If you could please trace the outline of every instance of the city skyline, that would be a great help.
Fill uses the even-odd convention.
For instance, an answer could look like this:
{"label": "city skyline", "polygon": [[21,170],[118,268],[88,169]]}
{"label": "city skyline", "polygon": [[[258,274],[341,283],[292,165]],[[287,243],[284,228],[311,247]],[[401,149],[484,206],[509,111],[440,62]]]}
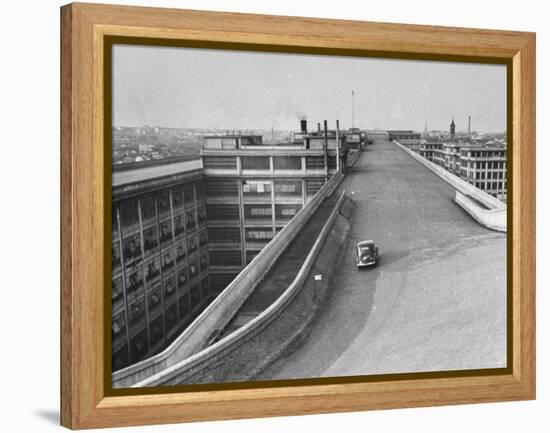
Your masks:
{"label": "city skyline", "polygon": [[472,132],[506,132],[506,69],[504,65],[495,65],[294,54],[117,45],[113,49],[113,125],[132,127],[155,126],[162,127],[249,130],[296,130],[299,118],[306,117],[313,128],[319,120],[327,119],[330,126],[338,118],[343,128],[352,127],[352,90],[355,94],[355,125],[367,129],[410,129],[422,131],[427,120],[429,130],[446,130],[452,117],[457,125],[457,131],[467,131],[468,116],[472,117]]}

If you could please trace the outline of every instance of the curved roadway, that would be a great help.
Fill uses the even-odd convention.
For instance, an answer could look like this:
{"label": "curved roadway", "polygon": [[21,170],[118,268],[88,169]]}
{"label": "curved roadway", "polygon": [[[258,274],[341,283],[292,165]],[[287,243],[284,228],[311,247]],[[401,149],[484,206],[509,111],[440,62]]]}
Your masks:
{"label": "curved roadway", "polygon": [[[504,367],[506,362],[506,235],[483,228],[454,203],[454,189],[380,135],[361,156],[341,185],[351,194],[356,205],[354,221],[347,247],[332,283],[331,291],[305,342],[291,354],[280,360],[259,376],[257,380],[359,375]],[[374,239],[380,249],[381,258],[378,268],[358,271],[355,266],[354,244],[361,239]]]}

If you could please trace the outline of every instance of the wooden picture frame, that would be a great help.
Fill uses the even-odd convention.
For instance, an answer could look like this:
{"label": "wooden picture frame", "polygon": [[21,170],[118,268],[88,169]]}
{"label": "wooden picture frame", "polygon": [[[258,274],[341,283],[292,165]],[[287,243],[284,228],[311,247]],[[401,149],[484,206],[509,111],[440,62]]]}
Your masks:
{"label": "wooden picture frame", "polygon": [[[531,33],[274,16],[74,3],[61,7],[61,411],[61,424],[72,429],[337,412],[531,399],[535,399],[535,35]],[[123,395],[110,393],[105,367],[105,342],[109,337],[110,310],[105,306],[104,287],[110,280],[105,248],[107,214],[110,206],[106,201],[111,186],[105,182],[105,169],[110,157],[104,145],[105,129],[104,83],[105,37],[132,37],[212,43],[218,46],[262,47],[267,51],[320,52],[416,59],[443,59],[458,60],[493,59],[509,66],[509,118],[511,147],[511,204],[508,208],[508,257],[509,367],[495,374],[466,373],[418,376],[414,374],[368,380],[293,384],[274,386],[265,383],[237,388],[199,388],[195,391],[162,393],[153,391]]]}

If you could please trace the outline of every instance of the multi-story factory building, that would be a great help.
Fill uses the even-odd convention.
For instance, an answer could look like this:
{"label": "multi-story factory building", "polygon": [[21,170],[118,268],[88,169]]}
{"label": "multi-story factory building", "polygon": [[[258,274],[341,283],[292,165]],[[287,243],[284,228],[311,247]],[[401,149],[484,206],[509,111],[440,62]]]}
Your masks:
{"label": "multi-story factory building", "polygon": [[209,284],[209,265],[204,184],[199,160],[184,162],[178,162],[130,170],[113,172],[112,183],[112,367],[114,371],[139,361],[162,350],[198,315],[213,298]]}
{"label": "multi-story factory building", "polygon": [[292,143],[274,146],[263,145],[260,136],[230,135],[205,137],[204,146],[201,153],[204,171],[208,225],[211,283],[213,293],[220,293],[231,281],[311,198],[337,170],[340,164],[344,164],[346,157],[341,138],[337,140],[335,131],[307,133],[306,121],[302,121],[302,130],[295,135]]}

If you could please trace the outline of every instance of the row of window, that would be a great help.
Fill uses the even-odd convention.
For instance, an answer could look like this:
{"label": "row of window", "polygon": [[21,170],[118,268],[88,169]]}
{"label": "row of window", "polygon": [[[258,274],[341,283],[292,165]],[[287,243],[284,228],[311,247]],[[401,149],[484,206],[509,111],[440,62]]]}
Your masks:
{"label": "row of window", "polygon": [[475,169],[495,169],[504,170],[506,166],[506,162],[470,162],[468,163],[463,163],[464,167],[469,167],[471,169],[477,168]]}
{"label": "row of window", "polygon": [[[201,183],[196,183],[189,186],[165,190],[152,194],[146,195],[142,197],[123,200],[118,206],[118,213],[120,220],[120,225],[123,232],[127,233],[136,229],[139,225],[140,215],[143,226],[154,224],[159,220],[167,219],[174,215],[178,215],[182,214],[187,210],[186,215],[190,218],[196,203],[202,201],[204,197],[204,189]],[[113,217],[113,229],[118,229],[114,212]],[[207,216],[199,214],[199,218],[204,218]]]}
{"label": "row of window", "polygon": [[[243,197],[270,197],[274,188],[275,196],[283,197],[288,196],[293,196],[302,197],[302,180],[246,180],[242,182]],[[225,179],[221,180],[211,179],[207,181],[207,196],[217,196],[238,195],[238,181]]]}
{"label": "row of window", "polygon": [[[271,158],[274,170],[302,170],[302,157],[288,156],[279,156],[275,157],[263,156],[240,156],[241,166],[243,170],[271,170]],[[237,170],[237,157],[233,156],[202,156],[204,169],[222,169]],[[324,169],[325,165],[325,156],[305,156],[305,163],[306,169]],[[330,168],[331,159],[335,160],[335,156],[329,155],[328,163]]]}
{"label": "row of window", "polygon": [[481,189],[484,190],[507,190],[507,182],[477,182],[476,180],[475,185],[476,187]]}
{"label": "row of window", "polygon": [[460,152],[462,156],[469,157],[477,158],[498,157],[506,157],[506,152],[505,150],[497,151],[472,151],[465,149]]}
{"label": "row of window", "polygon": [[[155,309],[161,303],[159,293],[151,292],[147,299],[147,306],[149,314],[149,322],[142,325],[134,331],[130,331],[129,339],[125,339],[122,344],[113,345],[112,367],[115,371],[137,362],[160,351],[175,339],[179,331],[198,315],[212,298],[208,277],[193,286],[187,292],[179,294],[177,299],[174,297],[165,310],[157,314],[153,313]],[[142,297],[132,305],[128,312],[128,324],[124,310],[112,318],[112,328],[113,338],[119,335],[126,335],[128,325],[132,329],[132,324],[142,321],[146,314],[145,298]]]}

